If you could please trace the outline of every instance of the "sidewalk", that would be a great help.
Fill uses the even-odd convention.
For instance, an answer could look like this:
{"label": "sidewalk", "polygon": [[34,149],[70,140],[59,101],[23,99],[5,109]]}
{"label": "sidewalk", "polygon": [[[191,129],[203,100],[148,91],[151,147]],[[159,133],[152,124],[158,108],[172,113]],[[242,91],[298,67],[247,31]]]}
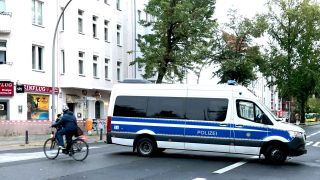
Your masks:
{"label": "sidewalk", "polygon": [[[28,138],[28,144],[26,144],[26,137],[24,136],[0,136],[0,151],[2,151],[18,149],[37,148],[42,147],[46,139],[50,138],[50,134],[45,134],[47,135],[29,135]],[[90,144],[93,143],[95,143],[104,142],[105,138],[105,134],[102,134],[102,140],[100,140],[100,135],[99,135],[95,133],[91,135],[84,134],[87,138],[86,142]]]}

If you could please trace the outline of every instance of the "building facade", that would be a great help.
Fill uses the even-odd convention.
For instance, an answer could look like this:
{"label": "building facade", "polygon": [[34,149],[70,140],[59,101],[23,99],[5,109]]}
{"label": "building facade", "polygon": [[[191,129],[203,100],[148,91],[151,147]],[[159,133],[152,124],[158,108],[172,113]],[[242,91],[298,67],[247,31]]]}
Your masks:
{"label": "building facade", "polygon": [[[68,104],[69,108],[74,112],[78,120],[89,118],[94,119],[106,119],[107,111],[112,85],[128,78],[136,78],[136,68],[128,65],[136,57],[128,51],[134,50],[135,30],[135,16],[139,11],[135,11],[136,3],[144,3],[133,0],[118,0],[114,1],[108,0],[72,0],[61,19],[56,36],[55,50],[53,55],[53,39],[56,22],[63,9],[69,0],[29,0],[25,1],[13,0],[0,0],[0,120],[51,120],[52,112],[55,114],[60,113],[63,104]],[[55,103],[55,111],[51,109],[53,98]],[[53,97],[52,92],[53,78],[55,83]],[[55,67],[53,70],[52,61],[54,56]]]}

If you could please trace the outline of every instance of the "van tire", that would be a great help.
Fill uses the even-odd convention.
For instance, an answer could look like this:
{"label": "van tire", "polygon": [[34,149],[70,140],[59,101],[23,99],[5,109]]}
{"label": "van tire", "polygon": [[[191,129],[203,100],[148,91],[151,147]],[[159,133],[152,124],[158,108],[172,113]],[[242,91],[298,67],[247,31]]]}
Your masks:
{"label": "van tire", "polygon": [[266,153],[264,154],[267,161],[268,162],[274,164],[280,164],[284,163],[287,158],[287,152],[280,146],[271,145],[266,151]]}
{"label": "van tire", "polygon": [[148,138],[142,138],[138,140],[137,145],[137,151],[139,155],[140,156],[147,157],[151,157],[155,153],[157,149],[156,145],[154,141]]}

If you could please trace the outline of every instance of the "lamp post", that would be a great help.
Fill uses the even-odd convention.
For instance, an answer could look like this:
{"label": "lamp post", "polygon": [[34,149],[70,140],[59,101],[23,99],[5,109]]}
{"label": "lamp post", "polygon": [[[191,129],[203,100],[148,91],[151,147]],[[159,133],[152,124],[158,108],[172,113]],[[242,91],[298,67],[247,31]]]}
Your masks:
{"label": "lamp post", "polygon": [[51,106],[52,112],[52,121],[54,121],[55,117],[55,44],[57,32],[58,27],[61,19],[64,14],[65,11],[68,6],[71,2],[73,0],[69,0],[68,2],[63,9],[56,23],[54,34],[52,46],[52,108]]}

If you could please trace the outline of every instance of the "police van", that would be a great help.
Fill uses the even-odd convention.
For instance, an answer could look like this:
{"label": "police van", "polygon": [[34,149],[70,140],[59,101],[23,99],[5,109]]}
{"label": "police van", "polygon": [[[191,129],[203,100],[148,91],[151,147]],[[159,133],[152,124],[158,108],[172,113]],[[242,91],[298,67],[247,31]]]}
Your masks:
{"label": "police van", "polygon": [[305,131],[301,128],[291,124],[280,122],[266,106],[262,103],[247,88],[237,85],[222,85],[208,86],[192,85],[170,84],[120,84],[115,84],[112,90],[108,112],[107,127],[107,143],[128,146],[132,146],[134,152],[136,149],[140,156],[151,156],[166,149],[174,149],[198,151],[202,151],[256,155],[264,155],[266,160],[275,163],[281,163],[285,161],[288,156],[297,156],[305,154],[307,151],[305,147],[306,139]]}

